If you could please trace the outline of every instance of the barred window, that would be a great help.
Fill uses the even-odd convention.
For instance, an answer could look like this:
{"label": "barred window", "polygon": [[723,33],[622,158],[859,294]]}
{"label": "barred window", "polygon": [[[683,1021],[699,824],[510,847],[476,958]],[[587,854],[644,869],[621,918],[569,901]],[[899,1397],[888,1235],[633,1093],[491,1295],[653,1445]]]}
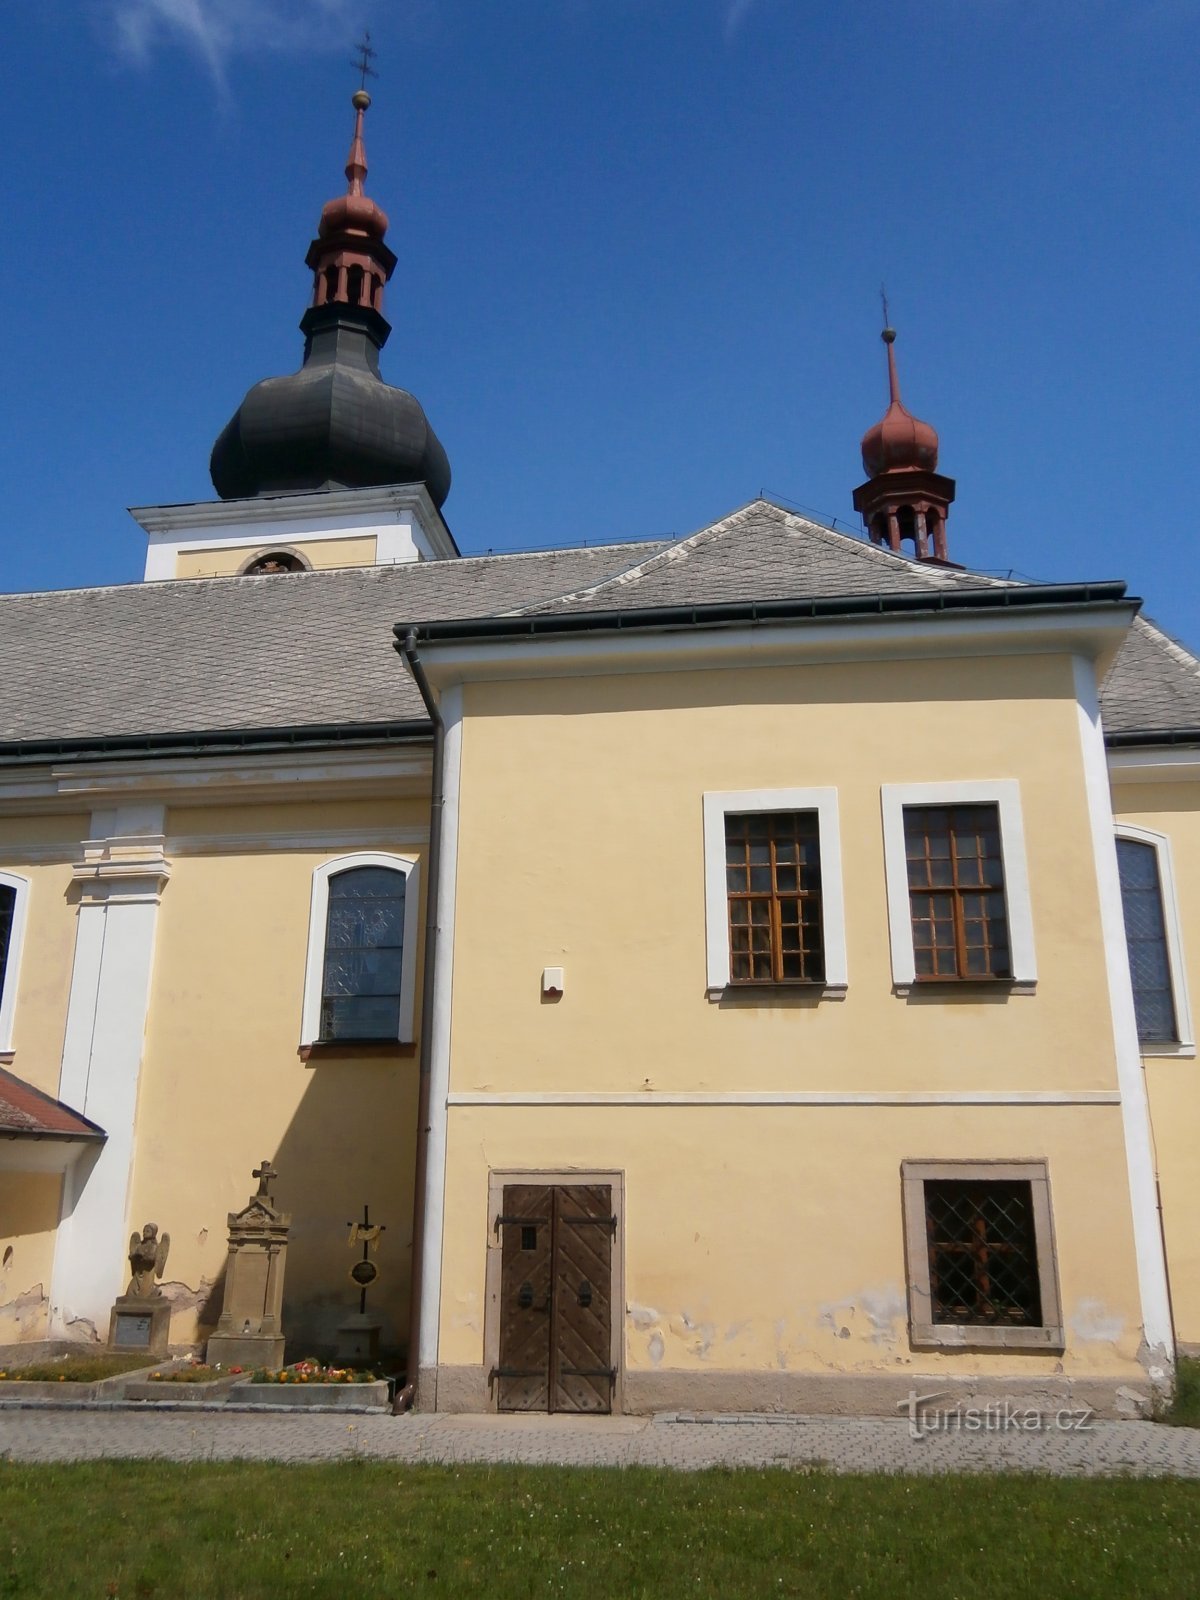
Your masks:
{"label": "barred window", "polygon": [[1127,942],[1134,997],[1138,1037],[1144,1043],[1164,1043],[1179,1039],[1157,849],[1151,844],[1125,838],[1117,838],[1117,853]]}
{"label": "barred window", "polygon": [[726,878],[730,951],[730,982],[737,984],[803,982],[825,982],[825,960],[822,923],[819,827],[817,811],[780,812],[725,813]]}
{"label": "barred window", "polygon": [[991,1327],[1041,1325],[1042,1315],[1031,1183],[1025,1180],[937,1180],[924,1182],[930,1293],[933,1323]]}
{"label": "barred window", "polygon": [[394,1040],[398,1037],[402,987],[406,880],[404,872],[377,866],[361,866],[340,872],[329,878],[328,905],[319,1034],[321,1040]]}
{"label": "barred window", "polygon": [[903,814],[915,975],[918,981],[987,978],[1008,978],[1012,976],[998,805],[988,804],[905,806]]}

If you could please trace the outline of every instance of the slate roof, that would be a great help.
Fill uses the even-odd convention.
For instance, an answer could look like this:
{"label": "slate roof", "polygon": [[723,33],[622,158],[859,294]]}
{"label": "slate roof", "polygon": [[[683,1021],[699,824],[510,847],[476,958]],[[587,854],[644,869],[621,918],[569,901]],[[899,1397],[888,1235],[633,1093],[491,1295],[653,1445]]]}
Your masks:
{"label": "slate roof", "polygon": [[425,718],[425,709],[412,680],[393,649],[393,623],[486,615],[562,593],[629,565],[661,548],[660,542],[253,577],[192,579],[0,597],[0,743],[326,724],[367,724]]}
{"label": "slate roof", "polygon": [[1200,661],[1148,618],[1137,617],[1102,689],[1102,718],[1107,734],[1121,736],[1190,731],[1195,737],[1200,731]]}
{"label": "slate roof", "polygon": [[523,615],[651,608],[659,606],[902,592],[925,589],[975,588],[997,582],[968,572],[922,564],[880,549],[860,538],[837,532],[760,499],[685,539],[660,549],[620,573],[556,598],[520,608]]}
{"label": "slate roof", "polygon": [[24,1136],[99,1140],[105,1137],[103,1130],[62,1103],[30,1085],[4,1068],[0,1068],[0,1137]]}
{"label": "slate roof", "polygon": [[[364,732],[385,723],[423,723],[426,714],[414,684],[393,651],[393,624],[499,617],[571,615],[666,606],[974,589],[1007,582],[960,570],[918,564],[759,500],[680,542],[655,541],[272,576],[194,579],[0,597],[0,761],[9,745],[232,732],[247,737],[257,730],[331,727]],[[1200,665],[1150,622],[1136,621],[1103,690],[1106,727],[1120,737],[1200,726]]]}

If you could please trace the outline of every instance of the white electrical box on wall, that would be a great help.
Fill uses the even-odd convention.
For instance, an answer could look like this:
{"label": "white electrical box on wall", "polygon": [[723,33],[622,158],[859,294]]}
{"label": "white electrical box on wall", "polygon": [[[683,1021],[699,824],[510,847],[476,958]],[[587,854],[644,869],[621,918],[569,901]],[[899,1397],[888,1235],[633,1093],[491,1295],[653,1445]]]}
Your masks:
{"label": "white electrical box on wall", "polygon": [[549,996],[559,995],[563,992],[564,982],[564,969],[560,967],[548,967],[542,970],[542,994]]}

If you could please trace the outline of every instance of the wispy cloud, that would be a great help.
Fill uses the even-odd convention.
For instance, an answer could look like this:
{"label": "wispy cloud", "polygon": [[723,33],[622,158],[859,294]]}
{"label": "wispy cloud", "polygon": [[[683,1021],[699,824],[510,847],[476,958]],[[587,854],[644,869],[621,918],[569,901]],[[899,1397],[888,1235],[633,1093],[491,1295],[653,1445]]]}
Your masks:
{"label": "wispy cloud", "polygon": [[267,51],[275,52],[340,44],[348,48],[355,28],[367,21],[371,0],[109,0],[108,8],[116,30],[118,46],[127,57],[145,63],[161,45],[181,45],[191,50],[206,66],[218,87],[224,92],[228,65],[235,55]]}
{"label": "wispy cloud", "polygon": [[740,29],[757,0],[729,0],[725,18],[725,30],[727,38],[732,38]]}

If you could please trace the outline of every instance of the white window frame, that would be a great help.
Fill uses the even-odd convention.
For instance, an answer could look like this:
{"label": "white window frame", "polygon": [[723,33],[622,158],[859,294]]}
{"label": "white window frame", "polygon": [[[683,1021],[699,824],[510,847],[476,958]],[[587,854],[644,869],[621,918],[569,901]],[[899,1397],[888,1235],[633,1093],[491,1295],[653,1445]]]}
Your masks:
{"label": "white window frame", "polygon": [[[885,866],[893,986],[898,993],[907,993],[916,983],[916,977],[903,815],[906,807],[976,804],[995,804],[998,808],[1012,977],[1005,981],[1018,988],[1033,989],[1037,980],[1032,912],[1019,781],[1011,779],[918,784],[885,784],[881,789]],[[966,977],[940,981],[968,987],[997,979]]]}
{"label": "white window frame", "polygon": [[1139,1052],[1144,1057],[1195,1057],[1196,1049],[1183,949],[1182,924],[1178,907],[1171,842],[1168,835],[1133,824],[1119,823],[1115,825],[1115,837],[1148,845],[1155,849],[1177,1034],[1176,1041],[1145,1043],[1139,1040]]}
{"label": "white window frame", "polygon": [[820,851],[822,928],[825,968],[825,984],[813,986],[834,995],[844,993],[848,985],[843,879],[837,789],[832,786],[759,790],[708,792],[703,795],[703,807],[707,988],[710,996],[723,995],[731,985],[726,865],[725,821],[726,813],[813,811],[817,813]]}
{"label": "white window frame", "polygon": [[406,879],[400,1002],[397,1042],[412,1043],[414,1028],[419,867],[415,858],[380,852],[360,852],[335,858],[317,867],[313,872],[300,1041],[302,1047],[325,1043],[336,1045],[337,1041],[321,1041],[320,1030],[330,879],[346,871],[361,867],[378,867],[402,873]]}
{"label": "white window frame", "polygon": [[13,1032],[22,950],[27,919],[30,882],[25,878],[7,871],[0,871],[0,887],[15,889],[15,900],[10,931],[7,961],[0,989],[0,1056],[10,1056],[13,1052]]}

